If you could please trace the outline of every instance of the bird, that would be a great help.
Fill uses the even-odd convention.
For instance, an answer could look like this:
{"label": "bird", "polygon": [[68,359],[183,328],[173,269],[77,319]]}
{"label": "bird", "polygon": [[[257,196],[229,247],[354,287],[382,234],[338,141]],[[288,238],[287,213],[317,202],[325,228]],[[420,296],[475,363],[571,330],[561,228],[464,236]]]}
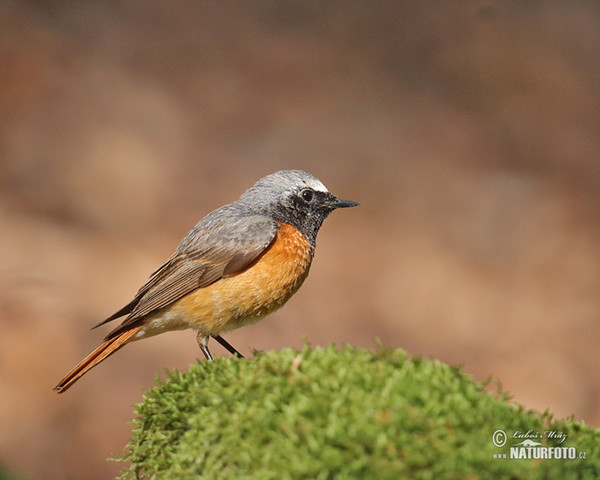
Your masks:
{"label": "bird", "polygon": [[58,393],[63,393],[92,368],[129,343],[169,331],[191,329],[195,331],[197,343],[205,358],[212,361],[213,357],[207,345],[212,337],[237,357],[243,356],[223,338],[221,334],[258,321],[283,306],[306,280],[315,253],[317,233],[328,215],[336,209],[358,206],[357,202],[340,199],[333,195],[318,178],[303,170],[281,170],[262,178],[242,194],[239,199],[210,212],[187,233],[172,256],[153,273],[128,304],[93,328],[124,317],[121,323],[108,333],[101,344],[70,371],[54,388]]}

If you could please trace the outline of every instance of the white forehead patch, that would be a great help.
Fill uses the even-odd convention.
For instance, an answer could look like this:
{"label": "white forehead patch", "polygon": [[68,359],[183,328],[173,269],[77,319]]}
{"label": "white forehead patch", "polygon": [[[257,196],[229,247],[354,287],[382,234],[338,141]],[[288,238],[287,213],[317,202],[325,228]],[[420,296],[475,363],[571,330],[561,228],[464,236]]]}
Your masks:
{"label": "white forehead patch", "polygon": [[328,192],[328,190],[322,182],[316,178],[312,177],[314,178],[309,178],[304,181],[305,185],[315,191],[326,193]]}

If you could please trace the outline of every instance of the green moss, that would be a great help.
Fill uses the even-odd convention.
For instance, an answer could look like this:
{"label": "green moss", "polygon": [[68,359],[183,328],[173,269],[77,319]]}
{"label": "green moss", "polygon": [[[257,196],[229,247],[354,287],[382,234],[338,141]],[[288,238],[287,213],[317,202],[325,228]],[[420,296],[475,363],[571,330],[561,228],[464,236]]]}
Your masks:
{"label": "green moss", "polygon": [[[410,358],[401,350],[373,352],[347,347],[340,350],[333,346],[326,349],[319,348],[262,353],[250,360],[223,358],[193,365],[187,373],[172,372],[170,378],[145,394],[143,403],[135,406],[139,417],[124,459],[131,464],[122,477],[168,480],[200,479],[273,480],[300,479],[495,479],[598,478],[600,474],[600,433],[580,423],[567,420],[554,420],[549,413],[541,414],[510,404],[506,394],[491,394],[458,368],[433,360]],[[510,452],[508,447],[522,440],[510,438],[502,449],[492,445],[492,434],[501,428],[511,435],[514,431],[554,432],[567,434],[567,439],[561,444],[555,439],[536,439],[546,446],[569,446],[587,454],[585,459],[561,460],[524,460],[494,458],[494,454]]]}
{"label": "green moss", "polygon": [[18,477],[14,475],[7,470],[6,470],[4,466],[0,462],[0,480],[17,480],[22,479],[22,477]]}

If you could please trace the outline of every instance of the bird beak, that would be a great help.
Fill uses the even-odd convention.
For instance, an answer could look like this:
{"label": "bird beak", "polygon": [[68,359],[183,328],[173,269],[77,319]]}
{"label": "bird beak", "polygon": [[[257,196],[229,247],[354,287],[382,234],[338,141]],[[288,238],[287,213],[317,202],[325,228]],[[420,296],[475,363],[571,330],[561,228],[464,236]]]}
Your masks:
{"label": "bird beak", "polygon": [[354,207],[359,205],[359,203],[352,201],[339,199],[333,196],[325,202],[325,206],[332,209]]}

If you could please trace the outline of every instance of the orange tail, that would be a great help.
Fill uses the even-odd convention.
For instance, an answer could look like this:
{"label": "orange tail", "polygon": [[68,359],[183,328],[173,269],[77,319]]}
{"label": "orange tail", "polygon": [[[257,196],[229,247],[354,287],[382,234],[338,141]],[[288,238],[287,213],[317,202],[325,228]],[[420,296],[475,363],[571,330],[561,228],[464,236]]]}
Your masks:
{"label": "orange tail", "polygon": [[72,386],[79,378],[92,368],[125,345],[142,327],[141,325],[125,331],[111,338],[107,339],[67,374],[54,388],[58,393],[62,393]]}

